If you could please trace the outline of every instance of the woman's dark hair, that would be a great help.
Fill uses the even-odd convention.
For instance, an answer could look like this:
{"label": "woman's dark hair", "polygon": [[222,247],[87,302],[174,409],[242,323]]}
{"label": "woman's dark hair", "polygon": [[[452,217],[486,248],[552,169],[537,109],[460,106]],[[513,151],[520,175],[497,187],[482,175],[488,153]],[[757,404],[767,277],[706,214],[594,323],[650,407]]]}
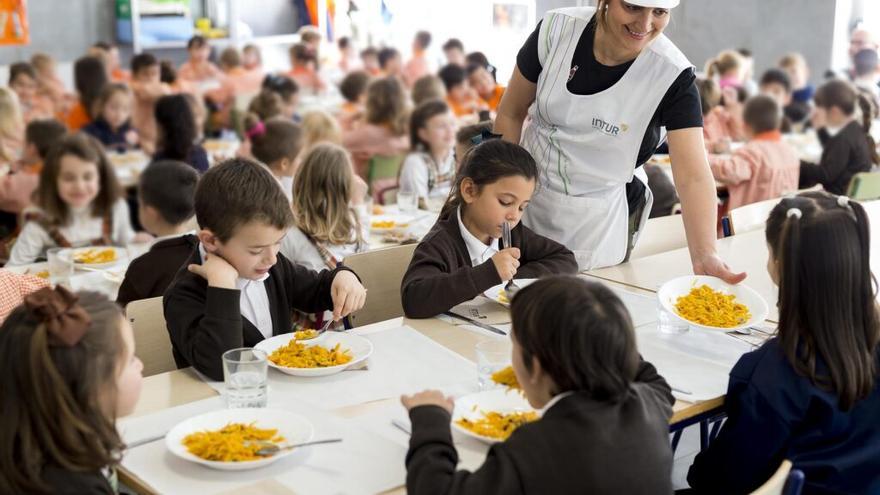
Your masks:
{"label": "woman's dark hair", "polygon": [[422,140],[419,135],[419,131],[426,126],[427,122],[435,116],[446,114],[450,112],[449,106],[442,100],[430,100],[421,104],[411,113],[409,126],[410,132],[411,151],[430,151],[430,145]]}
{"label": "woman's dark hair", "polygon": [[538,174],[538,169],[535,161],[528,151],[516,144],[500,139],[492,139],[483,142],[469,150],[463,158],[462,164],[448,198],[441,212],[441,218],[453,213],[463,202],[460,191],[461,185],[465,178],[470,179],[480,189],[484,186],[495,182],[506,177],[518,176],[530,180],[537,180]]}
{"label": "woman's dark hair", "polygon": [[160,133],[158,150],[164,159],[176,160],[189,162],[189,154],[195,143],[198,133],[195,117],[192,108],[186,98],[181,94],[162,96],[157,102],[155,108],[155,116]]}
{"label": "woman's dark hair", "polygon": [[572,276],[557,276],[539,280],[519,291],[511,302],[512,336],[520,346],[522,361],[530,371],[535,357],[556,386],[553,395],[569,391],[586,393],[595,400],[614,401],[625,394],[636,375],[640,359],[637,351],[634,328],[628,311],[622,302],[610,289],[599,283]]}
{"label": "woman's dark hair", "polygon": [[98,57],[86,56],[77,60],[74,65],[74,75],[75,85],[81,103],[92,121],[96,116],[93,113],[94,103],[104,86],[109,83],[108,77],[103,63]]}
{"label": "woman's dark hair", "polygon": [[880,164],[880,157],[877,152],[876,143],[870,131],[876,109],[876,105],[871,96],[860,91],[852,84],[843,80],[833,80],[824,84],[817,89],[814,98],[816,106],[824,108],[838,107],[845,115],[851,116],[855,114],[857,105],[861,112],[861,124],[865,132],[872,164]]}
{"label": "woman's dark hair", "polygon": [[819,387],[837,395],[841,409],[850,410],[858,400],[870,395],[876,384],[880,322],[877,311],[875,280],[870,269],[870,228],[867,214],[860,203],[823,192],[809,192],[783,199],[770,213],[766,228],[766,238],[778,271],[779,289],[779,321],[778,332],[780,344],[792,367]]}
{"label": "woman's dark hair", "polygon": [[26,62],[18,62],[13,64],[9,68],[9,80],[8,85],[11,86],[20,75],[25,75],[29,77],[35,82],[37,79],[36,71],[30,63]]}

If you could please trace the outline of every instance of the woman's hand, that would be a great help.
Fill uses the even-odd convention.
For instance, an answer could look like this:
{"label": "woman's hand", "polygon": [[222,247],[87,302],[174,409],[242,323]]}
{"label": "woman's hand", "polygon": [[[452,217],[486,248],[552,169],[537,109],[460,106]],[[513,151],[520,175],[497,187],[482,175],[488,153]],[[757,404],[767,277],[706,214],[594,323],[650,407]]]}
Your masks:
{"label": "woman's hand", "polygon": [[416,407],[430,405],[437,406],[442,408],[451,414],[454,408],[454,400],[450,397],[437,390],[427,390],[411,395],[401,395],[401,402],[408,411]]}
{"label": "woman's hand", "polygon": [[716,254],[712,254],[692,260],[693,270],[696,275],[705,275],[717,277],[730,284],[737,284],[743,281],[747,276],[746,272],[734,273],[726,263]]}

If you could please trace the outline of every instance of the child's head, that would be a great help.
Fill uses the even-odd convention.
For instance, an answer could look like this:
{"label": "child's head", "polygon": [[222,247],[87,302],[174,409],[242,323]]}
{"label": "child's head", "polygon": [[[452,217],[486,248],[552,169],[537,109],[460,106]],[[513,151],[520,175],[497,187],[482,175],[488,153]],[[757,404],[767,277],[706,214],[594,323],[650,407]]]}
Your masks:
{"label": "child's head", "polygon": [[855,401],[868,395],[873,389],[877,374],[876,355],[880,334],[877,311],[875,286],[870,264],[870,231],[868,215],[860,204],[847,198],[816,191],[785,198],[770,212],[766,228],[766,238],[769,248],[768,272],[779,287],[779,341],[792,365],[800,374],[811,378],[815,384],[838,395],[841,408],[849,410]]}
{"label": "child's head", "polygon": [[501,238],[502,223],[508,222],[512,228],[518,223],[535,190],[538,173],[536,162],[526,150],[520,146],[500,139],[492,139],[477,145],[466,154],[449,197],[441,213],[441,217],[455,213],[455,209],[462,207],[462,217],[467,217],[479,232],[493,238]]}
{"label": "child's head", "polygon": [[701,105],[701,111],[704,116],[709,114],[711,110],[721,103],[721,91],[717,82],[712,79],[701,79],[697,78],[696,83],[700,95]]}
{"label": "child's head", "polygon": [[20,101],[26,102],[32,100],[35,96],[38,88],[36,71],[30,63],[24,62],[19,62],[9,66],[9,87],[17,94]]}
{"label": "child's head", "polygon": [[751,50],[746,48],[739,48],[735,51],[742,56],[743,63],[743,81],[751,80],[754,75],[754,58],[753,54]]}
{"label": "child's head", "polygon": [[413,151],[423,151],[434,153],[441,151],[447,152],[452,150],[455,144],[455,138],[456,126],[455,119],[447,104],[441,100],[430,100],[420,105],[412,112],[410,120],[410,143]]}
{"label": "child's head", "polygon": [[239,52],[235,47],[228,47],[222,51],[219,58],[219,66],[223,71],[227,72],[242,66],[241,54]]}
{"label": "child's head", "polygon": [[193,110],[187,98],[182,94],[161,96],[156,103],[154,113],[159,131],[159,149],[163,151],[165,157],[171,159],[185,161],[189,160],[189,154],[198,135],[197,125]]}
{"label": "child's head", "polygon": [[26,147],[25,154],[28,155],[28,161],[42,161],[46,159],[51,147],[55,145],[66,133],[66,127],[61,123],[54,119],[32,120],[27,126],[25,132],[25,141]]}
{"label": "child's head", "polygon": [[787,73],[780,69],[769,69],[763,74],[759,83],[759,87],[760,93],[774,98],[777,102],[783,108],[791,103],[792,93],[791,81]]}
{"label": "child's head", "polygon": [[36,203],[42,209],[52,222],[62,225],[69,220],[71,210],[79,210],[91,207],[92,216],[100,217],[110,212],[122,193],[113,168],[106,156],[100,143],[90,136],[80,133],[64,136],[51,148],[41,171],[39,184],[36,194]]}
{"label": "child's head", "polygon": [[637,373],[639,362],[635,333],[629,312],[613,291],[599,283],[572,276],[558,276],[539,280],[518,292],[511,303],[513,368],[529,402],[534,408],[541,408],[554,396],[568,391],[584,393],[596,401],[615,401],[625,394]]}
{"label": "child's head", "polygon": [[443,46],[442,48],[448,64],[453,64],[462,67],[466,65],[465,55],[463,43],[458,38],[450,38]]}
{"label": "child's head", "polygon": [[334,244],[346,244],[363,241],[357,219],[350,205],[354,177],[352,165],[347,151],[338,145],[326,143],[321,143],[308,151],[297,171],[293,188],[293,213],[296,226],[306,234],[319,241]]}
{"label": "child's head", "polygon": [[302,42],[307,44],[313,48],[316,54],[318,53],[323,37],[317,27],[312,25],[303,25],[298,31],[298,33]]}
{"label": "child's head", "polygon": [[283,108],[283,101],[277,92],[264,88],[250,101],[248,108],[248,112],[258,116],[261,121],[265,121],[273,117],[282,116]]}
{"label": "child's head", "polygon": [[818,88],[814,96],[815,107],[813,111],[820,114],[821,120],[834,127],[841,127],[845,125],[857,116],[861,117],[861,124],[865,132],[872,163],[880,162],[876,149],[876,144],[870,131],[874,116],[877,112],[876,105],[871,94],[859,91],[853,84],[843,80],[831,80]]}
{"label": "child's head", "polygon": [[456,64],[448,64],[441,69],[438,74],[439,78],[443,81],[448,96],[454,101],[466,101],[470,96],[470,86],[467,79],[466,70],[462,67]]}
{"label": "child's head", "polygon": [[276,262],[281,241],[293,223],[293,217],[288,200],[277,181],[263,165],[251,160],[237,158],[228,160],[208,170],[199,181],[195,195],[195,212],[200,229],[199,238],[207,252],[222,257],[236,269],[241,277],[254,280],[262,278]]}
{"label": "child's head", "polygon": [[93,114],[95,100],[106,85],[110,82],[103,63],[100,59],[90,56],[86,56],[77,60],[74,65],[74,74],[75,86],[78,93],[80,101],[92,120],[97,116]]}
{"label": "child's head", "polygon": [[309,44],[302,42],[293,44],[289,51],[290,63],[293,68],[314,68],[317,61],[317,54]]}
{"label": "child's head", "polygon": [[340,52],[344,58],[349,56],[352,52],[354,48],[351,38],[347,36],[343,36],[337,39],[337,47]]}
{"label": "child's head", "polygon": [[109,78],[112,76],[112,67],[113,61],[110,52],[110,45],[105,42],[97,42],[90,47],[87,51],[87,55],[95,57],[101,60]]}
{"label": "child's head", "polygon": [[196,97],[193,93],[181,93],[186,100],[193,114],[196,126],[196,140],[200,140],[204,137],[203,133],[205,126],[206,120],[208,117],[208,111],[204,99]]}
{"label": "child's head", "polygon": [[207,62],[210,56],[211,49],[207,39],[200,35],[191,37],[187,44],[187,50],[190,60],[194,62],[201,63]]}
{"label": "child's head", "polygon": [[262,85],[262,89],[268,89],[278,94],[281,98],[282,110],[282,114],[286,117],[291,118],[295,115],[299,97],[299,88],[296,82],[292,78],[282,75],[267,75],[264,79]]}
{"label": "child's head", "polygon": [[467,67],[468,80],[469,84],[482,96],[490,96],[494,91],[497,83],[491,73],[487,70],[485,66],[478,64],[472,64]]}
{"label": "child's head", "polygon": [[170,84],[168,85],[174,84],[177,80],[177,71],[172,61],[164,59],[159,62],[159,80],[161,83]]}
{"label": "child's head", "polygon": [[405,133],[408,114],[408,107],[405,92],[401,82],[394,76],[375,79],[368,86],[367,90],[366,115],[366,121],[371,124],[388,127],[395,135],[401,135]]}
{"label": "child's head", "polygon": [[196,185],[198,181],[198,173],[188,164],[181,162],[169,160],[161,160],[150,163],[140,175],[138,187],[139,209],[139,219],[145,230],[156,235],[161,235],[160,233],[187,223],[194,216],[194,196]]}
{"label": "child's head", "polygon": [[482,141],[482,136],[492,132],[494,125],[492,121],[484,121],[479,123],[461,127],[456,134],[456,141],[454,151],[455,160],[458,168],[461,164],[467,152]]}
{"label": "child's head", "polygon": [[387,75],[397,75],[401,73],[403,65],[400,53],[394,48],[387,47],[380,49],[377,56],[380,69]]}
{"label": "child's head", "polygon": [[426,75],[416,80],[412,89],[411,96],[413,104],[417,106],[427,101],[436,99],[445,100],[447,96],[445,86],[440,78],[434,75]]}
{"label": "child's head", "polygon": [[743,79],[746,69],[746,63],[742,56],[737,51],[731,50],[724,50],[716,57],[708,62],[705,70],[708,78],[712,78],[725,79],[729,78],[741,83]]}
{"label": "child's head", "polygon": [[117,304],[96,292],[71,293],[60,287],[55,289],[44,288],[25,297],[24,303],[12,312],[0,328],[0,348],[5,356],[1,363],[4,397],[0,410],[9,427],[3,429],[3,465],[0,477],[0,490],[4,493],[47,493],[51,490],[42,480],[41,471],[48,465],[60,466],[69,471],[92,473],[119,463],[124,445],[115,426],[115,419],[132,413],[139,397],[142,383],[142,363],[134,354],[134,339],[131,327]]}
{"label": "child's head", "polygon": [[147,53],[143,53],[134,56],[131,61],[132,79],[138,82],[145,83],[158,83],[161,79],[161,75],[160,64],[154,55]]}
{"label": "child's head", "polygon": [[111,83],[106,85],[99,95],[95,103],[96,107],[94,111],[95,115],[103,119],[113,129],[117,129],[126,123],[131,115],[132,107],[132,95],[127,85],[119,83]]}
{"label": "child's head", "polygon": [[24,128],[24,124],[21,110],[18,98],[14,92],[10,89],[5,87],[0,87],[0,135],[4,138],[16,138],[20,139]]}
{"label": "child's head", "polygon": [[372,47],[368,47],[360,52],[360,57],[365,71],[372,73],[380,70],[380,66],[378,56],[378,51]]}
{"label": "child's head", "polygon": [[41,52],[33,54],[30,60],[31,64],[37,72],[39,77],[49,77],[55,75],[56,64],[54,59],[51,55]]}
{"label": "child's head", "polygon": [[856,77],[876,76],[878,71],[878,52],[874,49],[863,49],[856,53],[853,59],[853,67]]}
{"label": "child's head", "polygon": [[246,44],[242,50],[242,64],[244,68],[249,70],[260,67],[262,64],[261,52],[258,46],[254,44]]}
{"label": "child's head", "polygon": [[747,100],[743,112],[743,118],[747,130],[752,137],[761,133],[779,130],[782,119],[782,109],[772,97],[764,95],[757,95]]}
{"label": "child's head", "polygon": [[340,92],[347,102],[354,104],[365,104],[366,99],[367,87],[370,81],[370,77],[368,73],[364,71],[354,71],[347,74],[340,84]]}
{"label": "child's head", "polygon": [[248,114],[245,119],[246,136],[251,142],[251,152],[255,158],[266,165],[277,174],[286,175],[292,174],[295,161],[303,146],[303,129],[291,120],[281,117],[275,117],[262,122],[256,114]]}
{"label": "child's head", "polygon": [[789,74],[792,86],[796,90],[803,88],[808,84],[809,76],[809,68],[805,58],[799,53],[791,53],[782,57],[779,62],[778,66]]}
{"label": "child's head", "polygon": [[414,38],[413,43],[413,50],[416,52],[422,52],[426,51],[429,47],[432,40],[432,36],[430,32],[422,30],[417,32]]}
{"label": "child's head", "polygon": [[338,145],[342,145],[342,132],[336,119],[331,115],[326,112],[319,110],[311,110],[303,115],[301,123],[303,134],[303,145],[302,149],[307,150],[320,143],[329,143]]}

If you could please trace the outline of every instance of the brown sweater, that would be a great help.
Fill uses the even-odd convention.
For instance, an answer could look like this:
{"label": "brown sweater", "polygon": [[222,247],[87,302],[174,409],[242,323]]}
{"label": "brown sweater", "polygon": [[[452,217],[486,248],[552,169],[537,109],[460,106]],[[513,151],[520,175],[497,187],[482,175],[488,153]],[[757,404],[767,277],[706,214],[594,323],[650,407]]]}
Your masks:
{"label": "brown sweater", "polygon": [[197,248],[199,240],[195,235],[187,234],[158,242],[152,246],[148,252],[133,260],[126,271],[124,279],[119,289],[116,302],[123,306],[132,301],[162,296],[181,267],[190,257]]}
{"label": "brown sweater", "polygon": [[[493,262],[489,260],[477,266],[472,266],[470,256],[460,230],[456,213],[452,213],[440,218],[416,249],[411,262],[402,282],[401,292],[403,309],[408,318],[429,318],[449,310],[456,305],[472,299],[488,289],[502,282]],[[572,252],[559,243],[539,235],[519,223],[511,232],[511,245],[520,249],[520,266],[514,278],[534,278],[554,274],[572,274],[577,272],[578,266]]]}

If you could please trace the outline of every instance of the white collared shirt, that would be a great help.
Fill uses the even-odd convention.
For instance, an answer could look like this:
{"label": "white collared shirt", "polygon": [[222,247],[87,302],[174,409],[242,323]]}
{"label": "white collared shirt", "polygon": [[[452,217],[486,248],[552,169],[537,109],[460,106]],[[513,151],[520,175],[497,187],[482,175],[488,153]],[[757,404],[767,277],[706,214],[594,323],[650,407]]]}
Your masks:
{"label": "white collared shirt", "polygon": [[552,407],[560,401],[565,398],[573,394],[575,392],[569,391],[558,394],[549,400],[541,410],[541,415],[544,415]]}
{"label": "white collared shirt", "polygon": [[[242,317],[251,322],[260,332],[266,338],[273,336],[273,326],[269,304],[268,296],[264,282],[270,277],[269,272],[259,279],[255,280],[239,277],[236,279],[235,288],[241,292],[240,297],[240,310]],[[206,252],[203,245],[199,243],[199,251],[202,262],[204,263]]]}
{"label": "white collared shirt", "polygon": [[457,211],[457,217],[460,230],[473,266],[477,266],[487,261],[495,254],[499,251],[499,246],[498,239],[493,238],[489,245],[484,244],[481,240],[477,239],[466,227],[462,222],[461,213],[461,207]]}
{"label": "white collared shirt", "polygon": [[177,234],[173,234],[165,236],[155,237],[149,244],[149,249],[153,247],[156,244],[163,241],[177,238],[182,237],[188,235],[196,235],[196,230],[191,230],[186,232]]}

